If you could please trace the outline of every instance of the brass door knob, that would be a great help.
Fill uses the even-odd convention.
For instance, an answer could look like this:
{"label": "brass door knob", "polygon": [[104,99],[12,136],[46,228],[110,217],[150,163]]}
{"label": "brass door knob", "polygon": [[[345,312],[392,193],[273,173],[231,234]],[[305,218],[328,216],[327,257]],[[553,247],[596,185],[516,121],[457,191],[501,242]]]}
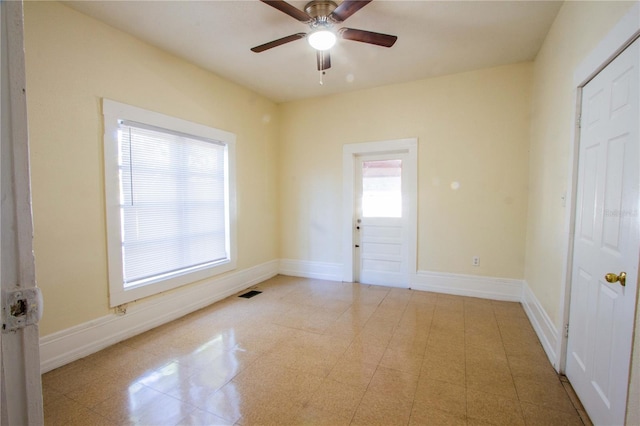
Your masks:
{"label": "brass door knob", "polygon": [[626,272],[622,272],[618,275],[614,273],[607,273],[605,276],[605,280],[610,283],[614,283],[619,282],[621,286],[625,286],[626,282]]}

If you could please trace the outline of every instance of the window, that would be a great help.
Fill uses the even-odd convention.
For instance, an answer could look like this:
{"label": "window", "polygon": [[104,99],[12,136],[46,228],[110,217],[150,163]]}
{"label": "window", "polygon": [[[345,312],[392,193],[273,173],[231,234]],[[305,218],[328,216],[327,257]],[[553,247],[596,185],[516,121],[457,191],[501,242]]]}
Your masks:
{"label": "window", "polygon": [[235,205],[233,169],[235,136],[227,132],[104,99],[103,104],[105,127],[105,177],[109,266],[110,305],[114,306],[203,279],[235,268]]}
{"label": "window", "polygon": [[402,217],[402,183],[401,179],[402,171],[402,160],[375,160],[362,162],[362,217],[391,217],[395,218]]}

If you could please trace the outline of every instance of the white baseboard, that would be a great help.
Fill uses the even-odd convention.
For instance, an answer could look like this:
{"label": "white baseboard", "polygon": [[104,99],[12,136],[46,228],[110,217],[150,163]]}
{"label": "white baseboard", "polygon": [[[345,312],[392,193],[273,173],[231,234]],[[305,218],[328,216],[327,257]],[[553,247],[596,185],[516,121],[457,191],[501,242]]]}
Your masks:
{"label": "white baseboard", "polygon": [[[124,315],[111,314],[40,338],[41,372],[46,372],[96,352],[109,346],[200,309],[274,276],[278,274],[342,282],[342,264],[282,259],[275,260],[182,289],[161,295],[131,306]],[[525,281],[520,280],[467,275],[419,271],[411,280],[411,289],[472,297],[521,302],[529,319],[554,367],[558,368],[555,349],[560,338],[559,332]]]}
{"label": "white baseboard", "polygon": [[525,281],[524,285],[522,303],[525,311],[549,359],[556,370],[559,371],[559,361],[556,349],[562,337],[559,331]]}
{"label": "white baseboard", "polygon": [[336,263],[319,262],[290,259],[281,259],[280,262],[279,273],[283,275],[309,278],[342,282],[342,264]]}
{"label": "white baseboard", "polygon": [[254,267],[230,273],[218,278],[205,281],[199,284],[163,294],[157,297],[133,305],[122,315],[112,314],[42,337],[40,343],[41,372],[46,372],[96,352],[109,346],[200,309],[274,276],[278,273],[279,262],[275,260]]}
{"label": "white baseboard", "polygon": [[[440,273],[425,271],[418,271],[410,280],[412,289],[472,297],[522,302],[523,280],[445,273]],[[342,264],[286,259],[281,259],[279,273],[283,275],[338,281],[342,281]]]}
{"label": "white baseboard", "polygon": [[491,299],[496,300],[515,301],[520,302],[522,298],[523,281],[516,279],[510,279],[458,274],[433,272],[427,271],[418,271],[412,280],[411,289],[456,295]]}

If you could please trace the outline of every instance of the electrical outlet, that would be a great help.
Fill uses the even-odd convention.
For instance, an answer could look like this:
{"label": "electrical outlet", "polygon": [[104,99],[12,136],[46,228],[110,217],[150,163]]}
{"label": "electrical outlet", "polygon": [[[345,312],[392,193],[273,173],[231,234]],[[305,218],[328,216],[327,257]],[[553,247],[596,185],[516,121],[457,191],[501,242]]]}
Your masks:
{"label": "electrical outlet", "polygon": [[474,256],[472,259],[472,265],[475,266],[479,266],[480,260],[479,256]]}

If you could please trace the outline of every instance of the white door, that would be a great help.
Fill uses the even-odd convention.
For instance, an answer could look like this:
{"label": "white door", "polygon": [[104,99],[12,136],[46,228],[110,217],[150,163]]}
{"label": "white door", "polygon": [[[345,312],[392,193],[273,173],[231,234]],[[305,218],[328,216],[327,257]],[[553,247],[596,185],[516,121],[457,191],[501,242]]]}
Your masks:
{"label": "white door", "polygon": [[354,250],[356,281],[363,283],[409,288],[408,257],[408,242],[407,238],[408,228],[407,217],[403,201],[407,185],[406,154],[377,154],[379,155],[358,156],[356,170],[356,198],[354,232]]}
{"label": "white door", "polygon": [[640,249],[639,187],[640,183],[639,122],[640,41],[636,41],[583,88],[574,246],[566,374],[594,424],[623,425],[625,417],[633,327],[634,323]]}
{"label": "white door", "polygon": [[[417,232],[417,180],[418,140],[414,138],[348,144],[343,146],[343,241],[342,250],[343,266],[342,273],[343,281],[405,287],[409,287],[412,278],[416,272]],[[380,194],[384,200],[401,198],[401,206],[383,203],[382,210],[375,210],[375,206],[382,204],[373,193],[382,192],[382,188],[374,188],[375,173],[400,174],[400,178],[388,176],[384,188],[389,189],[389,194]],[[385,166],[395,165],[382,173],[380,169],[383,164],[374,162],[390,160]],[[368,162],[367,169],[363,178],[363,162]],[[396,188],[401,186],[401,196],[391,188]],[[401,160],[401,165],[397,167],[397,160]],[[364,212],[362,204],[363,198],[365,202]],[[386,176],[378,176],[383,181]]]}

